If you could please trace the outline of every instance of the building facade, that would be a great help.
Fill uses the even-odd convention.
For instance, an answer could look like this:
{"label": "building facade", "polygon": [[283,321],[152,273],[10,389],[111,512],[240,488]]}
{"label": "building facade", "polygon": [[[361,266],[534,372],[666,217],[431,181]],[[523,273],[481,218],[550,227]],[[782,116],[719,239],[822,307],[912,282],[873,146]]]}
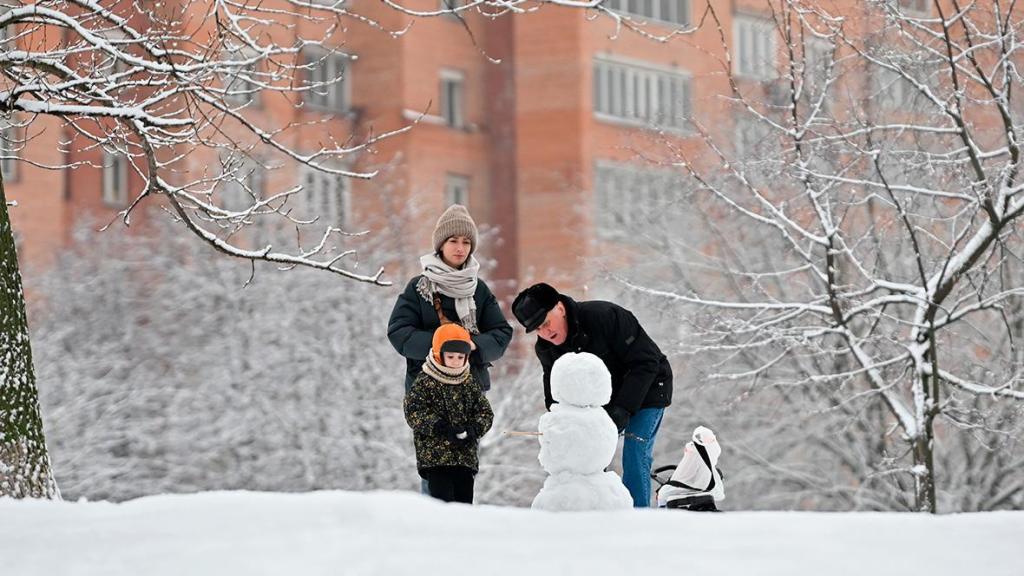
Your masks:
{"label": "building facade", "polygon": [[[327,136],[341,142],[414,125],[409,132],[380,142],[354,160],[355,168],[381,170],[374,180],[354,180],[307,170],[269,170],[254,163],[245,184],[257,194],[298,184],[307,210],[350,229],[366,228],[412,255],[426,250],[435,217],[450,203],[467,204],[478,223],[494,228],[494,240],[481,251],[497,263],[490,277],[510,290],[518,283],[544,279],[560,284],[586,283],[586,259],[621,249],[610,228],[640,213],[632,208],[672,189],[672,169],[651,164],[667,147],[692,148],[698,135],[691,117],[735,135],[738,144],[757,137],[733,124],[724,96],[730,94],[730,80],[771,88],[781,47],[768,4],[762,1],[711,1],[719,26],[708,23],[705,3],[688,0],[609,0],[605,5],[633,21],[640,34],[603,13],[551,5],[523,14],[486,17],[473,7],[457,14],[423,18],[401,13],[375,0],[352,0],[351,10],[374,19],[381,27],[351,25],[336,37],[338,53],[306,50],[311,78],[342,79],[323,91],[305,95],[301,106],[284,99],[242,94],[247,114],[258,119],[286,119],[308,123],[295,133],[295,146],[313,146]],[[7,197],[19,203],[11,213],[25,263],[45,266],[68,241],[75,221],[86,215],[109,221],[132,200],[141,181],[118,156],[93,147],[75,148],[74,135],[55,120],[31,123],[17,161],[4,163]],[[428,11],[438,8],[437,0],[406,1],[409,9]],[[211,169],[209,160],[193,159],[188,170]],[[672,34],[696,26],[696,33]],[[48,170],[44,166],[69,166],[63,170]]]}

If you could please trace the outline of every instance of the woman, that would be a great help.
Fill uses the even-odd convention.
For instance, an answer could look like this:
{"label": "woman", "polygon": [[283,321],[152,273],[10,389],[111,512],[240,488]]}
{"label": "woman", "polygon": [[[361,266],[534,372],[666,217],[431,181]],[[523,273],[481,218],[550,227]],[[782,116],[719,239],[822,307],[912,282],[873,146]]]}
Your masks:
{"label": "woman", "polygon": [[471,333],[470,370],[484,392],[490,389],[489,369],[492,363],[503,355],[512,337],[513,329],[503,315],[496,299],[486,284],[478,278],[480,264],[473,255],[477,247],[478,233],[475,223],[463,205],[452,205],[440,216],[432,235],[434,251],[421,257],[422,274],[412,278],[398,299],[389,320],[388,337],[395,349],[407,359],[405,390],[410,389],[430,351],[434,332],[442,323],[456,322]]}

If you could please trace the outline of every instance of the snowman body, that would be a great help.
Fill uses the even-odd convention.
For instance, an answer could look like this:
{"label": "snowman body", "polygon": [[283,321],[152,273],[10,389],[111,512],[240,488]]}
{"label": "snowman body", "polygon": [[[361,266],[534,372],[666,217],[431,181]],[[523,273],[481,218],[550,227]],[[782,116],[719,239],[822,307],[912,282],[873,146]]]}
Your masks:
{"label": "snowman body", "polygon": [[618,434],[614,424],[602,407],[611,400],[611,377],[603,363],[598,357],[588,353],[568,353],[556,360],[551,373],[551,394],[556,403],[540,419],[540,464],[549,476],[533,502],[532,508],[553,511],[569,511],[627,509],[633,506],[631,496],[616,473],[604,471],[614,457]]}

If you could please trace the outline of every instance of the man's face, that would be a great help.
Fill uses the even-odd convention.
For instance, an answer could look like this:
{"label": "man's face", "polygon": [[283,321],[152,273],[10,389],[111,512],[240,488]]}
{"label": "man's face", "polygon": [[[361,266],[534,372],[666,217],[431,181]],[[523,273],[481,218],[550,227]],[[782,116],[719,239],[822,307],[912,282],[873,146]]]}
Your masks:
{"label": "man's face", "polygon": [[560,345],[564,343],[567,337],[568,328],[564,303],[560,302],[548,312],[544,321],[537,329],[538,336],[547,341],[555,345]]}

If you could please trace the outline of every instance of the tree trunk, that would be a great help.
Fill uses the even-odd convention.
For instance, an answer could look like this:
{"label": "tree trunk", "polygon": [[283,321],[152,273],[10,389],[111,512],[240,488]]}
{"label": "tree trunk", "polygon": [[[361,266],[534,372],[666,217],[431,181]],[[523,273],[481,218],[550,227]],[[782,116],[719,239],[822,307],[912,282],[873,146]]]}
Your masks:
{"label": "tree trunk", "polygon": [[59,492],[53,477],[44,436],[32,360],[24,297],[15,244],[2,177],[0,173],[0,389],[0,497],[60,499]]}
{"label": "tree trunk", "polygon": [[924,426],[922,430],[913,441],[913,451],[916,509],[921,512],[937,513],[936,501],[934,457],[934,432],[933,428],[934,416],[930,413],[925,416]]}

